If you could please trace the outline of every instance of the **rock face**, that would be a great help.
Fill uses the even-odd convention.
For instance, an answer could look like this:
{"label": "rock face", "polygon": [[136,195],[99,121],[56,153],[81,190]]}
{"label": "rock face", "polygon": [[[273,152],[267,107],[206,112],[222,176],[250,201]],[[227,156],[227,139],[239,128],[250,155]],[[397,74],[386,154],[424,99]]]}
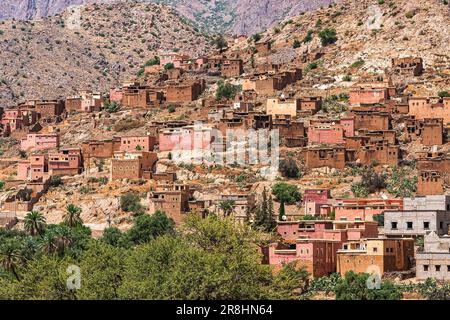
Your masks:
{"label": "rock face", "polygon": [[[172,6],[183,16],[193,21],[201,28],[205,30],[216,32],[230,31],[237,34],[250,34],[261,31],[285,19],[296,15],[302,12],[316,9],[323,6],[326,6],[336,0],[220,0],[212,1],[208,0],[143,0],[145,1],[166,4]],[[71,5],[76,5],[102,2],[106,3],[119,1],[121,0],[2,0],[0,3],[0,19],[10,19],[14,18],[22,20],[26,20],[53,15],[61,12]]]}

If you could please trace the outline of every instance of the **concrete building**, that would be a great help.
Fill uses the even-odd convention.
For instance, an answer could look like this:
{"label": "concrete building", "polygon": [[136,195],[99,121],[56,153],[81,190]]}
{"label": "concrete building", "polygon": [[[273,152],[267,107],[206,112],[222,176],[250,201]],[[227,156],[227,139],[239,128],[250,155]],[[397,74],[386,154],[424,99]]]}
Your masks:
{"label": "concrete building", "polygon": [[388,210],[384,212],[384,234],[388,237],[414,237],[423,236],[429,232],[433,231],[440,235],[448,234],[450,222],[450,212],[446,211],[441,211],[429,209],[427,210],[409,210],[405,209],[400,211],[390,211]]}
{"label": "concrete building", "polygon": [[411,198],[404,198],[403,202],[404,204],[404,210],[431,210],[450,211],[450,195],[429,195],[425,196],[418,196]]}
{"label": "concrete building", "polygon": [[424,237],[424,246],[423,251],[416,253],[416,278],[419,280],[425,280],[428,278],[432,278],[439,280],[450,281],[450,237],[447,236],[443,237],[439,237],[435,232],[431,232]]}

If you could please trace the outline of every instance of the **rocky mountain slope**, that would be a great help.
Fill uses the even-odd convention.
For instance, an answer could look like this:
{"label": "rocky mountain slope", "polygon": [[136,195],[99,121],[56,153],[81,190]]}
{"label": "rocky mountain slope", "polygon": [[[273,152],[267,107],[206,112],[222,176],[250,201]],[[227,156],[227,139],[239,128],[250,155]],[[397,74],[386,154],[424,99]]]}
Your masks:
{"label": "rocky mountain slope", "polygon": [[[231,31],[237,34],[250,34],[264,30],[275,23],[305,11],[316,9],[320,7],[329,5],[334,0],[238,0],[217,0],[213,1],[207,0],[142,0],[158,3],[170,5],[187,18],[195,22],[198,26],[204,30],[215,32]],[[72,5],[106,2],[114,2],[120,0],[2,0],[0,3],[0,19],[30,19],[57,14]]]}
{"label": "rocky mountain slope", "polygon": [[125,78],[136,74],[144,62],[154,57],[158,50],[178,49],[194,55],[209,52],[210,40],[180,18],[174,10],[162,5],[130,2],[113,4],[89,5],[79,11],[70,9],[61,15],[37,21],[0,21],[0,50],[1,54],[0,83],[0,106],[8,106],[30,98],[49,98],[69,95],[81,89],[104,90],[119,83]]}
{"label": "rocky mountain slope", "polygon": [[[262,35],[262,40],[271,40],[273,49],[270,55],[262,58],[276,63],[282,58],[299,56],[303,53],[323,51],[324,55],[313,65],[309,66],[308,77],[330,76],[335,78],[333,85],[339,84],[348,86],[364,73],[381,73],[391,65],[391,58],[411,56],[423,58],[426,71],[422,77],[417,78],[411,89],[414,93],[435,93],[438,88],[447,89],[450,84],[450,52],[448,48],[450,41],[450,7],[441,0],[418,0],[413,2],[406,0],[363,0],[359,1],[342,0],[332,6],[298,16],[269,30]],[[321,32],[335,29],[337,40],[333,45],[323,46],[320,37]],[[353,81],[341,81],[345,76]],[[236,46],[250,46],[246,42]],[[319,88],[326,89],[326,84]]]}

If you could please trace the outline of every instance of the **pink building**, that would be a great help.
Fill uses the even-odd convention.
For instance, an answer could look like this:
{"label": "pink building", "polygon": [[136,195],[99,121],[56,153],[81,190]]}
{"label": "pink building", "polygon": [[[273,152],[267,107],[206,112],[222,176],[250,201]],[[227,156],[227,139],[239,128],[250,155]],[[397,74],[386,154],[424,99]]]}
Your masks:
{"label": "pink building", "polygon": [[308,189],[304,191],[303,197],[305,208],[305,214],[312,215],[320,215],[320,208],[323,206],[329,206],[328,202],[331,198],[331,194],[329,189]]}
{"label": "pink building", "polygon": [[39,154],[31,154],[28,160],[22,160],[18,162],[17,171],[17,179],[20,180],[31,180],[29,181],[35,180],[44,179],[48,171],[47,159],[45,155]]}
{"label": "pink building", "polygon": [[129,136],[125,137],[121,137],[120,151],[131,152],[141,151],[150,152],[154,150],[154,148],[156,137],[152,136]]}
{"label": "pink building", "polygon": [[300,265],[305,266],[308,272],[314,277],[320,277],[331,273],[336,272],[336,267],[337,251],[341,249],[344,242],[363,239],[361,238],[376,238],[378,235],[378,225],[376,222],[360,221],[342,221],[320,220],[304,220],[300,221],[278,222],[277,230],[283,239],[283,243],[271,244],[266,251],[266,262],[276,267],[280,267],[285,263],[296,261]]}
{"label": "pink building", "polygon": [[321,143],[330,144],[341,144],[345,143],[344,136],[344,128],[339,124],[334,124],[330,125],[318,126],[308,128],[308,139],[309,143],[316,144],[323,144]]}
{"label": "pink building", "polygon": [[27,138],[21,140],[21,150],[30,151],[34,151],[50,149],[57,148],[59,147],[59,134],[40,134],[32,133],[27,135]]}
{"label": "pink building", "polygon": [[349,99],[350,105],[357,106],[364,104],[377,104],[389,98],[389,90],[386,88],[369,88],[355,87],[350,91],[349,95]]}
{"label": "pink building", "polygon": [[1,122],[6,128],[7,126],[7,131],[12,132],[24,129],[24,127],[32,125],[36,123],[38,119],[38,115],[36,111],[27,109],[18,108],[16,109],[8,109],[4,110],[3,118],[2,118]]}
{"label": "pink building", "polygon": [[123,92],[122,88],[117,88],[111,88],[109,92],[109,98],[110,102],[114,102],[121,103],[122,101],[123,96]]}
{"label": "pink building", "polygon": [[337,199],[337,203],[334,207],[335,213],[335,219],[338,221],[373,221],[373,216],[378,215],[387,210],[403,210],[403,199]]}
{"label": "pink building", "polygon": [[203,126],[199,128],[194,128],[194,126],[187,126],[180,128],[173,128],[165,130],[159,133],[159,149],[161,152],[168,151],[191,151],[195,149],[204,150],[209,149],[217,130],[213,128]]}
{"label": "pink building", "polygon": [[81,149],[77,148],[70,148],[66,149],[63,149],[58,152],[49,154],[48,167],[49,173],[51,176],[56,175],[62,176],[67,175],[75,175],[80,173],[82,168],[82,160]]}

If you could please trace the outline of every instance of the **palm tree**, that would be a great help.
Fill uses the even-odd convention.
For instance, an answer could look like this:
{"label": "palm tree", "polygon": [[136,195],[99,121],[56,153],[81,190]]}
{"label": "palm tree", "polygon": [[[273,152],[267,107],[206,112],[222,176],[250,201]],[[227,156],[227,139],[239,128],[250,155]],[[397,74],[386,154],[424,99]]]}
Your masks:
{"label": "palm tree", "polygon": [[24,227],[27,232],[31,235],[34,236],[38,234],[41,235],[46,225],[46,220],[44,216],[39,212],[35,211],[32,211],[26,215],[24,221]]}
{"label": "palm tree", "polygon": [[225,200],[220,202],[219,207],[224,213],[225,216],[229,216],[233,211],[234,210],[235,202],[234,200]]}
{"label": "palm tree", "polygon": [[62,256],[68,246],[70,246],[73,242],[73,238],[69,227],[62,225],[57,225],[50,231],[45,233],[42,238],[41,247],[42,251],[47,254],[52,254],[56,253]]}
{"label": "palm tree", "polygon": [[66,213],[63,218],[63,220],[64,224],[70,227],[73,227],[84,224],[80,216],[82,209],[72,204],[68,204],[66,208]]}
{"label": "palm tree", "polygon": [[19,282],[20,280],[19,276],[17,272],[18,267],[24,262],[24,258],[23,258],[19,243],[15,240],[11,240],[4,243],[0,248],[0,265],[7,271],[11,272],[15,277]]}

